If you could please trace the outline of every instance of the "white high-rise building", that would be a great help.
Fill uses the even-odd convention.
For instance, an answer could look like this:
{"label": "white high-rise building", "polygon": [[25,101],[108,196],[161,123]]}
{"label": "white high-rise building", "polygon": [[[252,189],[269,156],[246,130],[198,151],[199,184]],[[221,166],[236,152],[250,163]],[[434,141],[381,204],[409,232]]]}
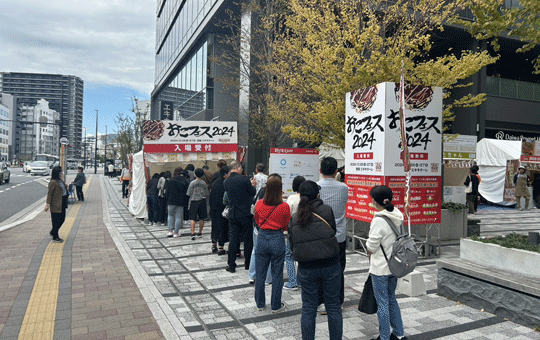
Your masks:
{"label": "white high-rise building", "polygon": [[46,122],[42,124],[23,124],[20,140],[21,159],[34,159],[37,154],[47,154],[59,156],[59,146],[60,132],[58,124],[44,124],[47,123],[55,123],[61,118],[58,112],[49,108],[49,102],[40,98],[35,106],[29,106],[23,105],[21,108],[21,120],[28,122]]}
{"label": "white high-rise building", "polygon": [[9,131],[10,124],[9,120],[11,119],[10,110],[7,106],[1,104],[0,101],[0,160],[8,160],[10,132]]}

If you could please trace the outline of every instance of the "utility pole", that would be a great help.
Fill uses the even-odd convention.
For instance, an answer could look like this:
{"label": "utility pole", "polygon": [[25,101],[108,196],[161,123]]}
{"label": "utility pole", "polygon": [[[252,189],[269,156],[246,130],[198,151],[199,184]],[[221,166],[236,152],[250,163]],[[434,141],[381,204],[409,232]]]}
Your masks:
{"label": "utility pole", "polygon": [[87,141],[86,136],[87,134],[86,127],[83,127],[85,131],[84,145],[83,160],[84,158],[83,164],[84,162],[84,169],[86,169],[87,165],[86,151],[87,145]]}
{"label": "utility pole", "polygon": [[105,162],[106,164],[107,154],[107,147],[108,137],[107,130],[107,126],[104,127],[106,127],[105,142],[104,153],[105,163],[104,163],[106,166]]}
{"label": "utility pole", "polygon": [[98,110],[94,110],[96,111],[96,127],[95,144],[95,151],[94,168],[94,174],[97,174],[97,143],[98,125]]}

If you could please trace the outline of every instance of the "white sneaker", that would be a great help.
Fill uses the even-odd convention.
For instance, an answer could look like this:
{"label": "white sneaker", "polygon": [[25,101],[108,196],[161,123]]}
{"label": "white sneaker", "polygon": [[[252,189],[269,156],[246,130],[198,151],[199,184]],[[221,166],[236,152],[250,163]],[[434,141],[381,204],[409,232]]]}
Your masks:
{"label": "white sneaker", "polygon": [[172,231],[168,231],[167,236],[168,237],[173,237],[173,232]]}
{"label": "white sneaker", "polygon": [[281,306],[280,308],[276,310],[272,310],[272,313],[277,313],[283,311],[285,309],[285,305],[282,301]]}
{"label": "white sneaker", "polygon": [[178,238],[180,236],[179,233],[174,233],[172,237],[174,238]]}
{"label": "white sneaker", "polygon": [[317,310],[319,315],[327,315],[326,308],[325,310],[325,306],[326,305],[323,304],[319,305],[319,306]]}

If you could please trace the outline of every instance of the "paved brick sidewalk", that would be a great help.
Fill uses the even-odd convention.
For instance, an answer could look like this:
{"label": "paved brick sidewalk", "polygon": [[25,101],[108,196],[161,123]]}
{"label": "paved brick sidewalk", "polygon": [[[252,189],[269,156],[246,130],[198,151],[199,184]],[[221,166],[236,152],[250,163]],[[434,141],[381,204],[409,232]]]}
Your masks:
{"label": "paved brick sidewalk", "polygon": [[[79,205],[79,212],[75,219],[71,232],[65,240],[63,251],[53,339],[164,339],[162,333],[117,249],[103,221],[102,195],[99,176],[88,174],[89,186],[85,195],[86,202],[70,205],[70,210]],[[51,224],[50,213],[40,212],[35,219],[0,233],[0,316],[0,339],[17,339],[21,326],[22,319],[26,311],[43,255],[50,242],[49,232]]]}
{"label": "paved brick sidewalk", "polygon": [[[249,284],[247,274],[239,260],[237,273],[233,274],[225,272],[226,258],[211,252],[209,224],[205,226],[202,239],[191,241],[186,227],[181,231],[184,235],[175,239],[166,237],[167,226],[146,226],[128,214],[126,204],[127,200],[121,200],[120,183],[104,178],[103,184],[109,198],[107,202],[111,218],[113,238],[125,259],[130,259],[129,267],[139,285],[141,281],[143,295],[149,303],[150,307],[168,339],[301,339],[300,323],[301,305],[300,291],[283,291],[283,300],[287,305],[284,313],[272,314],[267,310],[259,312],[254,304],[254,286]],[[402,295],[397,296],[402,311],[406,333],[410,339],[540,339],[540,333],[490,314],[476,310],[436,295],[437,269],[434,259],[421,261],[418,270],[423,273],[428,295],[413,298]],[[378,334],[377,315],[365,315],[357,311],[358,300],[365,281],[369,265],[366,258],[356,253],[348,253],[345,276],[344,339],[370,339]],[[327,317],[317,316],[317,339],[328,338]],[[442,251],[444,257],[457,257],[459,252],[458,246],[445,246]],[[270,299],[270,287],[266,287],[267,303]]]}

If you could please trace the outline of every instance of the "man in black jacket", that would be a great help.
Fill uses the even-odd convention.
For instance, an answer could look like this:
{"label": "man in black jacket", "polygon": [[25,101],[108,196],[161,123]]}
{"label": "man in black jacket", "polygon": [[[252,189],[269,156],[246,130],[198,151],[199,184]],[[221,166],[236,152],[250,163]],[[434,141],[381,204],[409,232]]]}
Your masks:
{"label": "man in black jacket", "polygon": [[240,243],[243,238],[244,244],[245,269],[249,270],[250,261],[253,245],[252,233],[253,221],[253,216],[250,211],[253,196],[257,193],[253,184],[247,176],[242,175],[243,169],[242,165],[236,161],[230,163],[230,177],[224,183],[224,188],[227,193],[230,204],[229,217],[230,238],[229,242],[228,259],[228,266],[226,270],[234,274],[236,266],[236,256],[240,251]]}
{"label": "man in black jacket", "polygon": [[185,171],[180,167],[175,169],[174,176],[171,180],[167,181],[164,190],[164,194],[167,201],[168,221],[168,232],[167,237],[172,237],[176,238],[180,236],[179,231],[182,225],[183,221],[184,207],[187,206],[187,191],[189,184],[186,178],[181,174]]}

